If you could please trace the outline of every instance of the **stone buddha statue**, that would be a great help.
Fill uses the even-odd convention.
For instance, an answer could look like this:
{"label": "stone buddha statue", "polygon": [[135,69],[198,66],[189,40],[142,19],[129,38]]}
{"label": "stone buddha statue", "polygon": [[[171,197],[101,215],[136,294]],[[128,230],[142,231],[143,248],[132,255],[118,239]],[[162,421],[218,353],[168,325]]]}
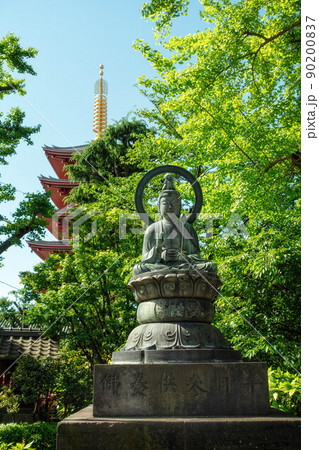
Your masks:
{"label": "stone buddha statue", "polygon": [[[127,286],[131,290],[138,305],[137,318],[139,325],[132,330],[124,347],[119,351],[113,353],[112,364],[130,363],[134,364],[190,362],[237,361],[241,359],[240,352],[233,350],[220,331],[211,324],[214,318],[214,302],[218,294],[218,288],[222,283],[217,274],[217,267],[215,263],[201,258],[197,233],[191,224],[202,207],[202,193],[198,181],[184,168],[173,166],[162,166],[153,169],[143,176],[137,187],[135,197],[136,208],[143,221],[147,215],[142,200],[145,187],[154,176],[165,173],[163,188],[158,197],[158,207],[160,219],[147,227],[144,237],[142,259],[133,269],[133,274]],[[181,198],[175,187],[171,173],[176,173],[184,177],[191,185],[195,194],[194,210],[189,216],[187,221],[181,217]]]}
{"label": "stone buddha statue", "polygon": [[181,209],[181,198],[179,193],[175,188],[172,175],[167,173],[164,178],[164,183],[163,188],[158,197],[158,209],[161,219],[151,224],[146,230],[143,243],[142,261],[134,266],[133,271],[133,276],[148,272],[152,272],[170,269],[187,270],[193,269],[217,274],[217,267],[215,263],[201,258],[197,234],[191,223],[180,221]]}

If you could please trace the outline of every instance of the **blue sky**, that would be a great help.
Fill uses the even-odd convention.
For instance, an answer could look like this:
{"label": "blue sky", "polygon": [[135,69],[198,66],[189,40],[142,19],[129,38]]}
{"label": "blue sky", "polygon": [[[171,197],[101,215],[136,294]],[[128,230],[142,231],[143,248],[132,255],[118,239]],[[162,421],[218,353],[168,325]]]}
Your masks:
{"label": "blue sky", "polygon": [[[19,106],[26,114],[25,124],[32,125],[41,124],[41,131],[33,136],[33,147],[21,142],[17,149],[17,154],[9,159],[9,165],[1,167],[1,182],[10,182],[21,192],[17,192],[17,200],[21,200],[23,196],[22,192],[34,192],[42,189],[38,178],[39,174],[56,176],[42,151],[42,145],[70,146],[86,143],[95,138],[92,130],[94,87],[94,83],[99,76],[99,65],[104,63],[104,77],[109,84],[108,105],[108,124],[126,115],[131,111],[148,105],[148,101],[141,95],[135,85],[138,77],[142,75],[154,76],[154,72],[148,62],[132,48],[132,43],[138,38],[154,44],[151,22],[146,23],[141,17],[140,9],[143,1],[121,0],[114,1],[108,0],[47,0],[12,0],[1,4],[0,25],[1,37],[11,32],[19,36],[22,47],[35,47],[40,52],[35,59],[30,61],[37,73],[36,77],[26,76],[26,85],[27,95],[23,97],[13,94],[2,101],[0,110],[6,113],[10,107]],[[32,269],[40,260],[25,243],[23,247],[12,247],[5,253],[4,266],[0,270],[0,281],[19,288],[19,272]],[[189,16],[177,20],[173,30],[175,35],[192,33],[203,26],[198,14],[198,2],[191,2],[192,6]],[[15,209],[17,202],[1,204],[0,212],[9,216]],[[12,288],[0,282],[0,295],[6,295]],[[48,231],[46,239],[53,240],[52,236]]]}

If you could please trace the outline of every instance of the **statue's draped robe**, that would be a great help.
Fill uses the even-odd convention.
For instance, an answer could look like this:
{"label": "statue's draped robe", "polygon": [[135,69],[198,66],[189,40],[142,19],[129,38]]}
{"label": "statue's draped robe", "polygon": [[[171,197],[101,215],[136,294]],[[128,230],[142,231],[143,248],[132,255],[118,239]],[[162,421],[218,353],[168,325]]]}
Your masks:
{"label": "statue's draped robe", "polygon": [[[133,275],[137,275],[145,272],[162,270],[170,268],[185,270],[188,269],[194,269],[208,271],[216,273],[217,269],[216,264],[206,260],[201,259],[200,254],[198,239],[196,232],[192,225],[188,223],[184,223],[185,232],[181,233],[177,230],[173,223],[165,222],[163,219],[150,225],[145,232],[143,245],[142,262],[137,264],[133,270]],[[177,257],[171,260],[166,250],[173,249],[177,251]],[[157,243],[161,236],[162,251],[160,254],[156,252]],[[188,236],[184,235],[188,232]]]}

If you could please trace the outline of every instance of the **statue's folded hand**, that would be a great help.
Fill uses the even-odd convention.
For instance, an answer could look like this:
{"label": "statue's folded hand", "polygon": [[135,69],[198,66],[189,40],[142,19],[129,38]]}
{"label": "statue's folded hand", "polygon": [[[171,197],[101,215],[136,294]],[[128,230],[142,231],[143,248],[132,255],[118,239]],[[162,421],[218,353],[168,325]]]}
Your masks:
{"label": "statue's folded hand", "polygon": [[179,259],[178,255],[178,251],[175,249],[167,249],[166,252],[166,260],[169,261],[177,261]]}

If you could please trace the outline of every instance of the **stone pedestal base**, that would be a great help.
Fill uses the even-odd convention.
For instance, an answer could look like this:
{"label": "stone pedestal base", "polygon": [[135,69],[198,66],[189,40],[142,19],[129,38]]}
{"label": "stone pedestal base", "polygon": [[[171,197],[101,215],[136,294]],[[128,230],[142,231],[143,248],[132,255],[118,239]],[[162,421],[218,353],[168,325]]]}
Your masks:
{"label": "stone pedestal base", "polygon": [[300,450],[300,418],[272,414],[267,417],[197,418],[98,418],[92,416],[92,406],[82,410],[59,423],[57,434],[57,450],[189,450],[233,450],[237,449],[292,450]]}
{"label": "stone pedestal base", "polygon": [[113,352],[112,357],[112,364],[137,364],[180,363],[196,363],[237,362],[242,361],[241,352],[228,348],[220,349],[180,349],[144,350],[134,350]]}
{"label": "stone pedestal base", "polygon": [[94,390],[93,411],[94,417],[181,417],[259,415],[265,415],[269,413],[269,400],[267,368],[265,363],[225,362],[221,363],[186,363],[154,364],[128,364],[96,365],[94,375]]}

